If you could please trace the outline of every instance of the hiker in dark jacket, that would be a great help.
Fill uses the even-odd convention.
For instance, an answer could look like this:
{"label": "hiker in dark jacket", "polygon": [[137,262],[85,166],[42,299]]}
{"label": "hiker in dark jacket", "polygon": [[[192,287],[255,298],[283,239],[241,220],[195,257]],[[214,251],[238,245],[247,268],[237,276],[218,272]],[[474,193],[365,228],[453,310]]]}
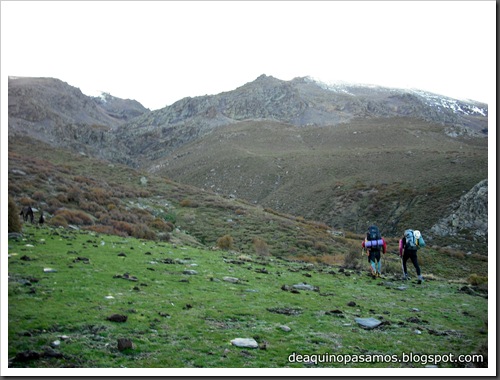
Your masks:
{"label": "hiker in dark jacket", "polygon": [[381,235],[379,230],[377,226],[374,225],[369,227],[365,240],[362,243],[362,248],[366,251],[368,260],[369,264],[370,262],[371,273],[373,277],[381,277],[381,250],[385,255],[387,248],[387,244],[385,240]]}
{"label": "hiker in dark jacket", "polygon": [[[421,274],[421,270],[418,263],[417,253],[417,249],[413,249],[409,248],[407,243],[407,239],[403,234],[403,238],[399,242],[399,254],[402,259],[403,279],[408,281],[410,278],[407,272],[407,262],[409,258],[416,269],[416,271],[418,278],[418,283],[421,284],[424,280]],[[417,233],[420,235],[419,231],[414,231]],[[417,241],[420,236],[416,236]]]}

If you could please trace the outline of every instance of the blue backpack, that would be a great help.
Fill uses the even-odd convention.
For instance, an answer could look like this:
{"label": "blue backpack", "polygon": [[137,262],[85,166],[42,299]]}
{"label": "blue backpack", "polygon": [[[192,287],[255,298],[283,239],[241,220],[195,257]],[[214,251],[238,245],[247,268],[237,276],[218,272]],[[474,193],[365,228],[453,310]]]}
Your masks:
{"label": "blue backpack", "polygon": [[373,225],[368,228],[367,235],[365,243],[365,248],[380,249],[383,245],[384,242],[381,235],[380,231],[378,227],[374,225]]}
{"label": "blue backpack", "polygon": [[406,239],[405,249],[412,250],[417,250],[418,248],[417,239],[416,239],[414,231],[412,229],[408,229],[404,231],[405,241]]}

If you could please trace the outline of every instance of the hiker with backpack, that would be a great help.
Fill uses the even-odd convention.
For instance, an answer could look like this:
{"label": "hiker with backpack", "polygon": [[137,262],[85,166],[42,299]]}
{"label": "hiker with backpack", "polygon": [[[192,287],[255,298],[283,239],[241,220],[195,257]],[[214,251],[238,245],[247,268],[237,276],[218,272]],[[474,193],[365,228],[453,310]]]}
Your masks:
{"label": "hiker with backpack", "polygon": [[368,260],[370,264],[371,273],[374,278],[381,276],[381,250],[385,254],[387,249],[387,245],[381,234],[379,228],[375,225],[373,225],[368,228],[365,239],[362,243],[362,248],[366,251]]}
{"label": "hiker with backpack", "polygon": [[404,233],[403,237],[399,242],[399,254],[402,259],[403,280],[409,280],[410,278],[407,272],[407,262],[409,258],[414,265],[418,278],[418,284],[421,284],[424,280],[421,274],[421,270],[418,263],[417,252],[419,248],[425,247],[425,242],[419,230],[406,229]]}

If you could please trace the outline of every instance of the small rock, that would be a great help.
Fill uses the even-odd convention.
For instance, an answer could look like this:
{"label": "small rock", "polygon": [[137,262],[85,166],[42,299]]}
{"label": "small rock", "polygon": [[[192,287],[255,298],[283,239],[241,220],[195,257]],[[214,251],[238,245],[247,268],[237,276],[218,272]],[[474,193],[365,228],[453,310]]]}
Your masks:
{"label": "small rock", "polygon": [[352,307],[356,306],[356,303],[353,301],[351,301],[346,305]]}
{"label": "small rock", "polygon": [[252,338],[236,338],[232,340],[231,341],[231,342],[234,346],[248,348],[258,348],[259,346],[257,342]]}
{"label": "small rock", "polygon": [[372,329],[378,327],[382,322],[374,318],[355,318],[355,321],[362,327],[366,329]]}
{"label": "small rock", "polygon": [[50,343],[51,347],[55,348],[60,346],[61,342],[60,340],[57,340]]}
{"label": "small rock", "polygon": [[291,331],[291,328],[285,325],[281,325],[280,327],[283,331],[287,332]]}
{"label": "small rock", "polygon": [[225,276],[227,277],[223,277],[223,281],[229,282],[232,283],[238,283],[239,281],[239,279],[234,277],[229,277]]}
{"label": "small rock", "polygon": [[58,271],[52,268],[45,268],[43,269],[44,273],[54,273]]}
{"label": "small rock", "polygon": [[184,269],[183,274],[190,275],[195,275],[199,273],[195,270],[185,270]]}
{"label": "small rock", "polygon": [[299,283],[301,284],[297,284],[293,285],[294,290],[295,289],[302,290],[306,290],[317,291],[319,288],[315,286],[309,284],[303,283]]}

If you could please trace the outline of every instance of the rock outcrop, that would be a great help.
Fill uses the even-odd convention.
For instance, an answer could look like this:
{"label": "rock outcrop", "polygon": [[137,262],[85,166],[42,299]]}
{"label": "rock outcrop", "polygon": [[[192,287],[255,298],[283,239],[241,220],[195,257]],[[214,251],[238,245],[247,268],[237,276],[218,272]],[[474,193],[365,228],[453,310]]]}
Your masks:
{"label": "rock outcrop", "polygon": [[487,239],[488,235],[488,181],[486,178],[474,186],[469,192],[464,195],[454,204],[450,214],[446,217],[442,219],[431,228],[431,232],[439,236],[453,236],[466,235],[470,238],[477,240]]}

